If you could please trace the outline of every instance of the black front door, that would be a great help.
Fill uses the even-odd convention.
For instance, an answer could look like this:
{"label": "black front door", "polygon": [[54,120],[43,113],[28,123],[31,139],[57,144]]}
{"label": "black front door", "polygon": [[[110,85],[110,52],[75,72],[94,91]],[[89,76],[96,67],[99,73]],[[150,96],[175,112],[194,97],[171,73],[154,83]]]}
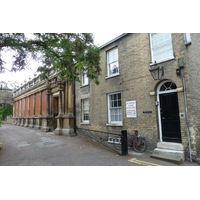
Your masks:
{"label": "black front door", "polygon": [[181,143],[181,136],[180,125],[179,110],[177,93],[175,92],[173,93],[160,94],[160,111],[161,117],[162,135],[162,140],[168,142],[172,142]]}

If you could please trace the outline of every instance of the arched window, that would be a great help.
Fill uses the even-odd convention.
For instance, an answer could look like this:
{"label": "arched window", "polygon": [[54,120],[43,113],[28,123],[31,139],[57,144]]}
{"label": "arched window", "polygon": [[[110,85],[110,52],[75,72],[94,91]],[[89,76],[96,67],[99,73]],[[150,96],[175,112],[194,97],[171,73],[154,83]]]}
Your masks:
{"label": "arched window", "polygon": [[166,81],[168,82],[165,82],[161,85],[160,90],[160,92],[171,90],[173,90],[177,88],[176,84],[170,81]]}

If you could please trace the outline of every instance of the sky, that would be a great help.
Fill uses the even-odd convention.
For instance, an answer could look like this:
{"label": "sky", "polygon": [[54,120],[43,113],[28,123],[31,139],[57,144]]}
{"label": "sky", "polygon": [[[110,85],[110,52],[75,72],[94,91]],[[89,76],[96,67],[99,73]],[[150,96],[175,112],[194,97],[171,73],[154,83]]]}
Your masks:
{"label": "sky", "polygon": [[[33,78],[36,71],[37,67],[39,67],[39,63],[36,61],[31,61],[30,64],[27,69],[22,71],[16,72],[6,72],[2,74],[0,74],[0,81],[13,82],[17,85],[17,84],[22,85],[20,84],[25,82],[23,81],[28,81],[29,78]],[[123,33],[118,32],[103,32],[105,33],[99,32],[93,33],[94,35],[94,43],[98,46],[100,46],[113,39]],[[11,59],[8,54],[8,51],[4,56],[6,57],[7,67],[8,69],[10,65],[11,67]]]}

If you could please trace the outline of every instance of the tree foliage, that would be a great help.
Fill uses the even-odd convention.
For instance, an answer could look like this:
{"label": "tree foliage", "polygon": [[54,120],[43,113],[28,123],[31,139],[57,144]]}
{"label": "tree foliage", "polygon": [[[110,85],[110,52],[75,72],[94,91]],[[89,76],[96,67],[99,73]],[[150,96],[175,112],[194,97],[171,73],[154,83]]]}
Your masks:
{"label": "tree foliage", "polygon": [[13,106],[12,106],[8,104],[1,104],[0,107],[0,117],[1,119],[5,119],[6,115],[7,116],[13,115]]}
{"label": "tree foliage", "polygon": [[[23,69],[26,67],[28,60],[28,53],[31,54],[33,59],[37,59],[41,62],[41,66],[37,70],[42,73],[44,77],[48,77],[50,70],[56,70],[58,73],[60,78],[63,79],[73,81],[78,81],[81,74],[86,71],[89,78],[97,83],[98,83],[98,76],[101,70],[99,65],[100,59],[100,49],[94,45],[93,35],[88,33],[60,33],[62,34],[54,33],[34,33],[34,39],[28,39],[25,34],[21,33],[11,34],[4,33],[0,35],[0,52],[6,49],[12,49],[15,53],[13,57],[14,60],[13,63],[12,71],[15,71]],[[5,62],[4,62],[2,57],[0,55],[0,71],[3,71]]]}

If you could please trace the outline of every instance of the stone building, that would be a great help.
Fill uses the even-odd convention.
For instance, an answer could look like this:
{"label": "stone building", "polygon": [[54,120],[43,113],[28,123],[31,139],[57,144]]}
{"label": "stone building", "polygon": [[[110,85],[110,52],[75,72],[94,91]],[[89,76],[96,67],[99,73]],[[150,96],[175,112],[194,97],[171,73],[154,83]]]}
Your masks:
{"label": "stone building", "polygon": [[53,131],[57,134],[67,135],[70,136],[74,134],[74,86],[71,82],[58,80],[57,75],[52,73],[47,80],[43,80],[38,76],[31,80],[26,83],[14,91],[13,97],[14,101],[13,124],[28,127],[39,129],[46,131]]}
{"label": "stone building", "polygon": [[102,46],[101,47],[101,67],[102,71],[99,78],[100,84],[98,85],[88,80],[86,75],[83,74],[81,83],[76,84],[76,121],[77,127],[96,130],[115,132],[119,132],[125,128],[129,131],[138,130],[141,135],[145,137],[148,144],[148,149],[153,151],[153,155],[157,157],[172,158],[180,160],[189,159],[191,160],[200,157],[200,126],[199,122],[200,118],[200,91],[199,87],[200,83],[200,69],[199,71],[200,61],[199,55],[200,49],[200,34],[190,34],[174,33],[158,34],[136,33],[134,34],[123,34]]}
{"label": "stone building", "polygon": [[3,123],[12,123],[12,115],[13,99],[13,93],[12,89],[10,89],[8,84],[6,82],[2,81],[0,83],[0,106],[3,106],[5,110],[6,114],[5,115],[7,116],[3,116],[3,120],[2,118]]}

